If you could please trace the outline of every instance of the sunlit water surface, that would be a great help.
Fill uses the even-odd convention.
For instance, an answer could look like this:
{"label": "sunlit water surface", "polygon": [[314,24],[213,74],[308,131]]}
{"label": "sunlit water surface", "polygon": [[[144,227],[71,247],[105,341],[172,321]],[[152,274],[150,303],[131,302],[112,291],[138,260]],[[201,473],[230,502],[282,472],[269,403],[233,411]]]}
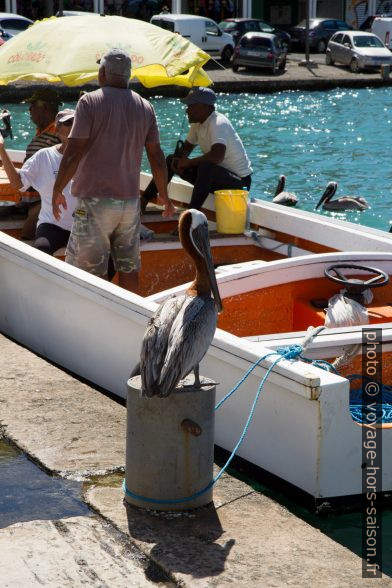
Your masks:
{"label": "sunlit water surface", "polygon": [[[312,92],[290,91],[272,94],[220,94],[218,104],[219,110],[229,117],[244,142],[254,170],[251,195],[256,198],[271,199],[280,173],[287,176],[287,190],[295,192],[299,198],[299,207],[304,210],[313,210],[328,182],[333,180],[339,183],[337,195],[353,195],[365,197],[371,206],[369,210],[359,213],[355,211],[324,213],[365,225],[387,230],[392,219],[392,164],[390,155],[392,144],[392,88],[378,88],[374,89],[337,89],[325,92]],[[161,98],[152,99],[160,126],[162,144],[166,154],[172,151],[177,139],[185,137],[188,126],[184,107],[177,99]],[[34,131],[27,112],[27,105],[5,105],[13,112],[14,141],[8,141],[9,147],[24,148]],[[144,158],[143,169],[148,171],[148,163]],[[72,107],[74,103],[66,103],[66,107]]]}

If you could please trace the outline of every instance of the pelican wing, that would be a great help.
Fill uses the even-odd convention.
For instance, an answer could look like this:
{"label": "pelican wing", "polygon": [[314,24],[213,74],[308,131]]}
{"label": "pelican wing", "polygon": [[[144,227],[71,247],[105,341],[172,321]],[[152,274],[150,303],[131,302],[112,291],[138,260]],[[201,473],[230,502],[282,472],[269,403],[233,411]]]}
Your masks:
{"label": "pelican wing", "polygon": [[199,297],[189,297],[174,321],[169,338],[166,358],[162,368],[159,386],[160,396],[168,396],[179,382],[183,378],[197,366],[206,353],[215,333],[217,321],[217,312],[213,298],[197,296]]}
{"label": "pelican wing", "polygon": [[360,197],[349,196],[345,196],[337,200],[341,200],[345,205],[348,209],[359,210],[364,210],[368,208],[369,208],[369,206],[367,202],[364,198]]}
{"label": "pelican wing", "polygon": [[334,211],[355,210],[364,210],[370,207],[369,206],[364,198],[357,198],[349,196],[342,196],[335,200],[331,200],[324,203],[323,208],[326,210]]}
{"label": "pelican wing", "polygon": [[142,393],[146,396],[152,396],[158,393],[158,388],[161,372],[161,368],[166,356],[170,332],[174,321],[181,309],[187,297],[184,295],[177,297],[172,297],[164,301],[158,308],[149,321],[143,339],[140,360],[140,370],[142,381]]}

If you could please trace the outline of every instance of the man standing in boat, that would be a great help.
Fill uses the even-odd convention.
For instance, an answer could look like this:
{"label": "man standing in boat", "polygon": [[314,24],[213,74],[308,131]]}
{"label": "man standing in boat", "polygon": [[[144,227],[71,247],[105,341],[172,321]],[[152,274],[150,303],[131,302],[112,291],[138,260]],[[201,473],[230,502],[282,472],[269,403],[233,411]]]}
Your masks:
{"label": "man standing in boat", "polygon": [[[169,182],[175,173],[190,183],[194,186],[189,208],[200,209],[210,192],[222,189],[250,189],[252,169],[242,142],[227,117],[215,110],[216,95],[213,90],[203,87],[194,87],[182,101],[187,105],[187,112],[190,128],[187,138],[181,147],[176,152],[166,158]],[[147,205],[160,191],[152,180],[141,197],[141,208],[143,213]],[[193,158],[189,158],[190,154],[197,145],[201,148],[203,155]]]}
{"label": "man standing in boat", "polygon": [[67,183],[73,178],[72,193],[77,199],[72,230],[66,253],[67,262],[107,280],[109,253],[113,259],[115,268],[119,274],[119,285],[129,290],[138,291],[140,212],[139,186],[142,154],[145,148],[164,208],[163,216],[171,216],[175,210],[167,194],[167,175],[165,159],[160,146],[158,129],[154,110],[150,103],[129,89],[131,58],[120,49],[111,49],[100,61],[98,77],[100,89],[82,96],[77,104],[74,122],[53,191],[53,213],[57,219],[61,214],[60,207],[67,208],[62,192]]}

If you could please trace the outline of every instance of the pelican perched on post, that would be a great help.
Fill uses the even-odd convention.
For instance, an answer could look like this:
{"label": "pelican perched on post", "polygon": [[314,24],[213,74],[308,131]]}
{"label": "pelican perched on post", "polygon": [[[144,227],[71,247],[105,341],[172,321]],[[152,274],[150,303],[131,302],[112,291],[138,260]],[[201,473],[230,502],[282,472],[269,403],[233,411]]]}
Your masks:
{"label": "pelican perched on post", "polygon": [[273,200],[271,201],[274,203],[280,204],[288,206],[294,206],[297,204],[298,200],[297,196],[293,193],[288,192],[284,190],[285,186],[286,178],[284,175],[280,175],[278,183]]}
{"label": "pelican perched on post", "polygon": [[196,272],[195,278],[184,295],[169,298],[161,304],[149,322],[143,339],[140,360],[140,370],[142,381],[142,395],[149,397],[156,395],[162,397],[168,396],[175,388],[180,380],[193,370],[195,374],[195,386],[200,386],[198,370],[199,364],[207,351],[215,333],[218,312],[223,310],[217,284],[209,242],[207,219],[203,213],[193,208],[182,213],[179,222],[179,237],[185,251],[191,256]]}
{"label": "pelican perched on post", "polygon": [[316,207],[317,210],[322,203],[322,209],[331,211],[356,210],[361,211],[370,208],[367,202],[363,197],[346,196],[340,197],[335,200],[331,200],[337,191],[338,182],[329,182],[321,198]]}

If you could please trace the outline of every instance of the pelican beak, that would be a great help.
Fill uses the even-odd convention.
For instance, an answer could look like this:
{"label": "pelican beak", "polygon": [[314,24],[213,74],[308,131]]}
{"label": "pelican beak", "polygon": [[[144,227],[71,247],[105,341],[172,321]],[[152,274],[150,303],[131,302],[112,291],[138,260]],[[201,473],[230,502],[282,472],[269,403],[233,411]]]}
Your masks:
{"label": "pelican beak", "polygon": [[218,312],[222,312],[223,307],[216,278],[212,256],[210,246],[208,232],[208,225],[205,223],[197,226],[192,232],[192,238],[195,245],[204,260],[210,286]]}
{"label": "pelican beak", "polygon": [[318,203],[315,208],[316,211],[324,201],[325,200],[324,195],[323,193],[323,195]]}
{"label": "pelican beak", "polygon": [[335,191],[335,187],[332,182],[328,184],[316,207],[315,206],[316,211],[320,206],[322,204],[330,199],[333,195]]}

